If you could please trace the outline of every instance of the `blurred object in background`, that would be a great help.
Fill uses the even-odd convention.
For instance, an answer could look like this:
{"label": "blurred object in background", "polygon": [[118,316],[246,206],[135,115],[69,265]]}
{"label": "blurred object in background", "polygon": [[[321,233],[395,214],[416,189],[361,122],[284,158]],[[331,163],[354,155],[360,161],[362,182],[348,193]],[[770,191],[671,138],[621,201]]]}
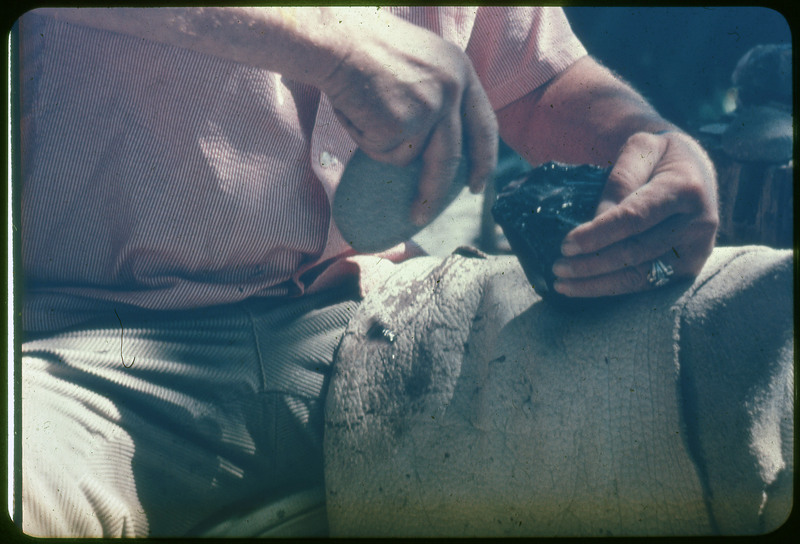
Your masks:
{"label": "blurred object in background", "polygon": [[742,163],[713,153],[712,157],[717,165],[720,189],[720,225],[718,237],[718,245],[739,245],[758,244],[778,248],[793,248],[793,165],[791,161],[784,164],[773,164],[760,162]]}
{"label": "blurred object in background", "polygon": [[792,159],[792,55],[791,46],[787,44],[770,44],[755,46],[743,56],[735,68],[731,79],[736,100],[733,118],[722,133],[721,144],[723,149],[731,158],[741,161],[760,161],[772,163],[783,163]]}
{"label": "blurred object in background", "polygon": [[792,53],[790,44],[768,44],[754,46],[740,59],[732,75],[732,82],[737,90],[737,107],[745,107],[755,105],[772,105],[780,109],[792,108]]}
{"label": "blurred object in background", "polygon": [[699,128],[697,135],[709,151],[718,169],[720,192],[720,223],[719,243],[723,245],[762,244],[774,247],[789,248],[793,246],[793,144],[792,53],[790,44],[760,44],[747,51],[738,62],[732,74],[730,96],[734,96],[734,108],[719,122]]}

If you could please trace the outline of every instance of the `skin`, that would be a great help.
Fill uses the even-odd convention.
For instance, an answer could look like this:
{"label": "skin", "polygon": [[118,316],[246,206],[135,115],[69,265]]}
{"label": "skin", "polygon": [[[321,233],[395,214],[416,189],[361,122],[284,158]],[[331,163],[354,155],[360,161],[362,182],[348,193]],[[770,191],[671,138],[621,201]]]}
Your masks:
{"label": "skin", "polygon": [[715,170],[698,143],[664,120],[633,89],[589,57],[579,60],[546,85],[495,113],[465,52],[438,36],[379,9],[371,8],[221,8],[92,10],[88,9],[40,10],[64,21],[115,31],[194,50],[281,73],[291,79],[316,86],[329,97],[339,120],[357,144],[374,159],[403,166],[421,155],[424,165],[411,220],[424,225],[454,179],[457,163],[465,149],[470,160],[469,186],[474,193],[483,189],[497,162],[495,139],[499,135],[533,164],[551,160],[614,166],[595,219],[569,232],[562,247],[563,258],[555,263],[556,290],[571,296],[604,296],[651,289],[646,277],[654,258],[674,268],[675,277],[697,275],[712,249],[718,224]]}
{"label": "skin", "polygon": [[698,274],[713,248],[718,224],[716,176],[712,162],[697,142],[660,117],[638,93],[588,56],[580,60],[545,86],[498,112],[501,136],[533,164],[554,160],[570,163],[590,163],[613,168],[594,219],[568,233],[562,246],[563,258],[555,262],[553,271],[559,278],[554,285],[557,291],[570,296],[604,296],[641,291],[652,288],[646,278],[653,260],[658,259],[674,269],[674,277],[688,277]]}

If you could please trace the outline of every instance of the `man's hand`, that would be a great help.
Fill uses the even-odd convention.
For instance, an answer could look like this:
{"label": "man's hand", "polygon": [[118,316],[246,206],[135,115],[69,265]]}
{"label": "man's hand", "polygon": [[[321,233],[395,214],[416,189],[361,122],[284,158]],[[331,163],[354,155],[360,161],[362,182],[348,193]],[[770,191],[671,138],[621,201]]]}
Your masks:
{"label": "man's hand", "polygon": [[466,54],[457,47],[431,32],[384,12],[349,10],[341,11],[341,28],[346,48],[338,65],[318,86],[330,99],[338,118],[354,140],[368,156],[383,162],[404,166],[420,155],[424,164],[411,219],[418,225],[427,223],[438,209],[454,178],[462,153],[466,152],[470,162],[469,186],[474,193],[482,190],[497,164],[497,122],[486,95]]}
{"label": "man's hand", "polygon": [[562,246],[563,258],[555,263],[553,271],[559,277],[554,286],[558,292],[571,296],[591,297],[636,292],[651,288],[647,276],[654,260],[659,259],[674,270],[674,278],[692,276],[699,272],[712,250],[718,223],[716,184],[714,168],[707,156],[697,143],[685,134],[670,131],[660,135],[638,133],[631,136],[624,146],[614,166],[594,219],[568,233]]}
{"label": "man's hand", "polygon": [[718,224],[716,177],[713,164],[699,144],[662,118],[643,97],[623,81],[590,57],[583,57],[546,85],[499,111],[501,137],[533,164],[554,160],[574,164],[614,165],[594,219],[566,234],[562,249],[564,257],[554,264],[555,289],[568,296],[593,297],[635,292],[652,288],[647,277],[656,259],[673,268],[673,278],[693,276],[699,272],[713,248]]}

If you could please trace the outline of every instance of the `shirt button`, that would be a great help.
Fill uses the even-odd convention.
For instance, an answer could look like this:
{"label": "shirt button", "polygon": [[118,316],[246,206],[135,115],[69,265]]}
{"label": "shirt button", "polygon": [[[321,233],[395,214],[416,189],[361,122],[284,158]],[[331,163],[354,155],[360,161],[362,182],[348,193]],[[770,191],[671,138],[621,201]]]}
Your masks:
{"label": "shirt button", "polygon": [[332,156],[328,151],[324,151],[320,153],[319,159],[320,165],[324,168],[335,166],[338,164],[338,159],[334,156]]}

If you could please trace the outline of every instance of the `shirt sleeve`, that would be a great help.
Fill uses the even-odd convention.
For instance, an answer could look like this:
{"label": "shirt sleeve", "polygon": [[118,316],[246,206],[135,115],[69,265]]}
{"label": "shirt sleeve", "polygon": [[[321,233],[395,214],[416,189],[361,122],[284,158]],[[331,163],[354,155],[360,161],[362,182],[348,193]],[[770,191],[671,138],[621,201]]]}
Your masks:
{"label": "shirt sleeve", "polygon": [[562,9],[555,7],[511,7],[483,6],[478,9],[469,42],[466,50],[487,93],[490,103],[496,111],[522,97],[548,81],[587,53],[584,47],[574,34]]}

